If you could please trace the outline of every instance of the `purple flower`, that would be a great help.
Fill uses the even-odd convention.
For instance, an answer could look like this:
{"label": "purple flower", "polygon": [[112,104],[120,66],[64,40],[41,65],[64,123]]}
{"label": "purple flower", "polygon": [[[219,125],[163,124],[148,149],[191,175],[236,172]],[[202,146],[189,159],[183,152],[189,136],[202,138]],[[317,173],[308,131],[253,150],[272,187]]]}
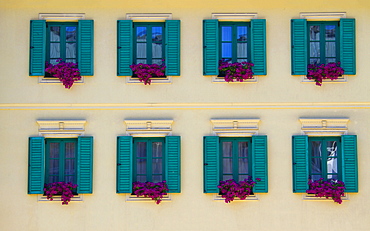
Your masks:
{"label": "purple flower", "polygon": [[156,183],[150,182],[141,183],[143,182],[134,182],[133,185],[133,194],[137,195],[138,198],[139,196],[150,197],[153,201],[154,199],[157,205],[161,202],[164,195],[167,195],[168,189],[168,185],[167,187],[166,181]]}
{"label": "purple flower", "polygon": [[165,76],[165,69],[166,67],[164,63],[165,63],[163,58],[161,65],[155,64],[150,64],[152,65],[146,64],[141,64],[143,63],[129,65],[134,74],[139,78],[140,82],[144,82],[145,85],[150,85],[151,83],[151,78],[154,77],[160,77]]}
{"label": "purple flower", "polygon": [[344,182],[338,180],[328,179],[330,180],[325,180],[322,178],[318,179],[320,180],[312,181],[310,178],[308,182],[309,188],[306,192],[307,193],[311,194],[315,194],[315,197],[324,197],[327,199],[332,198],[334,202],[341,204],[342,202],[341,196],[344,196],[345,185]]}
{"label": "purple flower", "polygon": [[54,65],[50,63],[46,62],[46,67],[45,71],[49,73],[53,76],[58,78],[63,84],[65,88],[70,89],[75,81],[77,81],[81,79],[81,75],[76,63],[70,62],[63,62],[61,58],[56,61],[58,63]]}
{"label": "purple flower", "polygon": [[328,79],[333,80],[337,79],[344,74],[344,69],[340,67],[340,62],[336,63],[332,63],[316,65],[318,64],[309,64],[308,66],[307,75],[306,75],[308,79],[313,80],[315,81],[317,86],[321,86],[322,84],[323,79]]}
{"label": "purple flower", "polygon": [[219,72],[225,74],[225,78],[224,76],[226,82],[232,82],[236,81],[243,82],[244,80],[253,78],[253,74],[254,74],[251,69],[254,65],[253,63],[245,62],[237,63],[239,62],[234,63],[230,63],[223,59],[219,61]]}
{"label": "purple flower", "polygon": [[78,187],[77,186],[77,185],[70,182],[67,183],[63,182],[52,182],[54,183],[45,184],[45,186],[44,190],[45,194],[50,201],[52,201],[54,195],[61,195],[62,205],[64,204],[68,205],[68,204],[73,196],[74,196],[72,190]]}
{"label": "purple flower", "polygon": [[[254,182],[250,176],[249,178],[242,181],[238,183],[232,179],[231,179],[224,181],[220,181],[220,183],[218,186],[219,190],[220,188],[220,193],[225,200],[225,203],[229,203],[234,200],[237,196],[240,200],[245,200],[248,196],[252,194],[252,190],[255,184],[256,184],[255,180]],[[260,178],[257,178],[256,181],[260,181]]]}

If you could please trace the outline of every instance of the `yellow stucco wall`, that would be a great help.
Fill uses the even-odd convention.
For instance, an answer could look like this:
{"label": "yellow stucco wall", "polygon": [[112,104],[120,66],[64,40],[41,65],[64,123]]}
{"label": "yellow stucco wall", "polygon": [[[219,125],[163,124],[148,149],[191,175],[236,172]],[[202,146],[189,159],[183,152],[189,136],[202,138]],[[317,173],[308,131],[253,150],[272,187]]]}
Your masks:
{"label": "yellow stucco wall", "polygon": [[[0,194],[2,198],[0,213],[0,230],[8,231],[39,230],[197,230],[346,230],[363,231],[370,230],[370,221],[368,213],[370,188],[369,157],[370,102],[369,98],[370,84],[370,49],[368,24],[370,20],[370,0],[307,1],[303,0],[227,1],[174,1],[164,0],[152,1],[86,0],[80,1],[0,0],[0,150]],[[358,135],[359,194],[349,194],[349,199],[339,206],[331,201],[302,201],[302,194],[292,194],[292,167],[291,136],[300,133],[300,117],[343,117],[350,119],[349,133]],[[28,137],[38,135],[36,119],[83,119],[87,121],[85,133],[94,137],[94,173],[93,194],[84,196],[84,202],[72,202],[67,207],[55,202],[37,202],[37,195],[27,195]],[[116,194],[116,137],[125,133],[124,119],[174,119],[173,134],[181,136],[182,141],[181,178],[182,193],[171,195],[172,201],[159,204],[135,202],[125,202],[125,194]],[[213,195],[203,194],[203,136],[212,134],[210,119],[257,118],[261,119],[259,134],[268,135],[269,193],[259,195],[259,201],[236,202],[229,204],[213,200]],[[317,88],[314,84],[301,84],[301,77],[290,75],[290,19],[299,17],[299,12],[346,12],[348,18],[356,18],[357,76],[349,76],[347,83],[329,83]],[[39,13],[85,13],[86,19],[93,19],[95,24],[94,77],[85,77],[85,83],[66,90],[61,85],[39,84],[37,78],[28,76],[29,54],[29,20],[37,19]],[[147,86],[126,84],[125,77],[116,77],[116,20],[125,19],[126,13],[172,13],[173,19],[181,19],[181,77],[173,77],[173,83]],[[267,22],[267,76],[258,77],[258,82],[251,84],[213,84],[210,77],[202,76],[202,20],[211,18],[211,13],[230,13],[234,12],[258,13],[258,18],[265,18]]]}

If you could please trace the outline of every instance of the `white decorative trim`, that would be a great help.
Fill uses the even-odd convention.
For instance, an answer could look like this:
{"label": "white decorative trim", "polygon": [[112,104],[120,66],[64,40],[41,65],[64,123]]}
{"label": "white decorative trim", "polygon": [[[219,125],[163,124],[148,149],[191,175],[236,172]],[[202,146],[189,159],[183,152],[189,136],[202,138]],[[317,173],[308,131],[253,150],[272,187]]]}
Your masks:
{"label": "white decorative trim", "polygon": [[256,19],[257,17],[257,13],[212,13],[212,19],[217,19],[220,21],[249,21],[252,19]]}
{"label": "white decorative trim", "polygon": [[[315,195],[313,194],[309,194],[305,193],[302,195],[302,199],[305,200],[322,201],[327,201],[332,202],[334,201],[330,198],[326,199],[325,197],[315,197]],[[347,193],[345,193],[343,197],[342,195],[341,198],[343,200],[349,200],[349,194]]]}
{"label": "white decorative trim", "polygon": [[309,20],[310,21],[337,21],[341,19],[339,18],[346,18],[346,12],[304,12],[300,13],[300,18]]}
{"label": "white decorative trim", "polygon": [[[236,203],[236,201],[240,202],[249,201],[258,201],[259,199],[258,195],[254,194],[255,195],[250,195],[245,198],[247,199],[241,200],[238,198],[234,198],[234,199],[233,203],[235,201]],[[224,203],[225,199],[226,198],[222,198],[222,196],[218,194],[214,194],[214,198],[212,198],[216,201],[223,201]]]}
{"label": "white decorative trim", "polygon": [[[128,194],[126,194],[126,202],[147,202],[156,203],[151,198],[142,196],[137,197],[136,195]],[[170,195],[171,194],[167,194],[166,196],[165,194],[161,200],[161,204],[163,202],[171,202],[172,200],[172,199]]]}
{"label": "white decorative trim", "polygon": [[135,137],[162,137],[167,136],[172,134],[172,126],[173,120],[125,120],[124,122],[126,125],[126,131],[127,135]]}
{"label": "white decorative trim", "polygon": [[57,22],[66,21],[71,21],[69,22],[85,19],[85,13],[39,13],[39,17],[37,17],[41,20],[52,21],[59,21]]}
{"label": "white decorative trim", "polygon": [[36,121],[39,126],[39,134],[40,136],[44,136],[46,138],[75,138],[84,134],[85,130],[85,128],[86,120],[38,120]]}
{"label": "white decorative trim", "polygon": [[212,130],[214,135],[224,137],[247,137],[258,134],[259,127],[258,125],[260,121],[260,119],[211,119],[211,122],[213,126]]}
{"label": "white decorative trim", "polygon": [[339,136],[344,135],[348,133],[348,125],[349,119],[347,118],[300,118],[299,120],[301,123],[301,129],[302,134],[310,136]]}
{"label": "white decorative trim", "polygon": [[[337,79],[333,80],[328,79],[324,79],[323,78],[322,83],[328,84],[326,83],[347,83],[348,81],[348,79],[346,75],[344,75],[342,76]],[[314,80],[310,80],[306,77],[308,76],[303,75],[301,79],[301,83],[307,83],[316,84]]]}
{"label": "white decorative trim", "polygon": [[[39,79],[39,83],[42,84],[55,84],[62,85],[62,82],[57,78],[52,78],[48,77],[48,78],[43,76],[39,76],[38,79]],[[73,84],[75,85],[84,84],[84,78],[82,75],[80,80],[74,82]]]}
{"label": "white decorative trim", "polygon": [[[37,201],[40,202],[56,202],[61,203],[61,196],[59,195],[54,195],[53,197],[53,201],[48,200],[46,196],[42,194],[38,194],[37,197]],[[83,202],[83,194],[77,194],[79,195],[75,195],[71,198],[71,202]]]}
{"label": "white decorative trim", "polygon": [[258,78],[256,77],[258,76],[253,76],[253,78],[251,79],[247,79],[242,82],[237,81],[233,82],[226,82],[224,77],[212,76],[212,83],[219,83],[234,84],[253,83],[257,83]]}
{"label": "white decorative trim", "polygon": [[166,20],[172,20],[172,13],[127,13],[126,15],[126,19],[128,20],[132,20],[135,22],[141,22],[139,21],[148,22],[146,21],[155,22],[162,22]]}
{"label": "white decorative trim", "polygon": [[[168,76],[164,78],[151,78],[151,84],[172,84],[172,77],[170,76]],[[145,84],[138,79],[138,78],[133,77],[130,77],[126,78],[126,83],[129,84],[140,84],[144,85]]]}

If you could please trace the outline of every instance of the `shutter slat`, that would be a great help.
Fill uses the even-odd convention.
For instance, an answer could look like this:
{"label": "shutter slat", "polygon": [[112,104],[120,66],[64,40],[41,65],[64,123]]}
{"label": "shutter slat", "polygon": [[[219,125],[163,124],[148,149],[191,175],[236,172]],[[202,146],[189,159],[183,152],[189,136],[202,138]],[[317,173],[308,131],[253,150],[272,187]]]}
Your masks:
{"label": "shutter slat", "polygon": [[45,146],[45,142],[44,137],[30,137],[29,140],[29,156],[28,179],[28,194],[43,194],[44,182],[44,171]]}
{"label": "shutter slat", "polygon": [[92,20],[79,20],[78,23],[78,67],[82,76],[92,76],[94,72],[94,57],[93,53],[94,47],[93,41],[94,43],[94,21]]}
{"label": "shutter slat", "polygon": [[252,35],[251,42],[251,62],[255,65],[252,69],[254,73],[254,75],[265,75],[267,74],[266,65],[266,20],[264,19],[252,19],[251,22],[251,37]]}
{"label": "shutter slat", "polygon": [[219,74],[218,70],[219,62],[219,35],[218,20],[214,19],[210,19],[212,20],[204,20],[203,23],[203,74],[206,75],[217,75]]}
{"label": "shutter slat", "polygon": [[307,57],[307,35],[308,37],[307,30],[307,23],[306,19],[292,19],[291,22],[291,49],[292,75],[306,75],[307,73],[308,58]]}
{"label": "shutter slat", "polygon": [[46,24],[45,20],[31,20],[30,23],[30,50],[29,71],[29,75],[32,76],[44,76],[45,72],[45,66],[46,32]]}
{"label": "shutter slat", "polygon": [[133,24],[132,20],[118,20],[117,23],[117,47],[117,75],[120,76],[132,76],[132,71],[129,66],[133,64]]}
{"label": "shutter slat", "polygon": [[293,157],[293,192],[296,193],[300,192],[305,193],[308,188],[308,179],[309,175],[308,162],[308,136],[302,135],[298,136],[293,136],[292,140],[293,146],[292,144],[293,151],[292,149]]}
{"label": "shutter slat", "polygon": [[205,136],[204,139],[203,150],[204,148],[204,193],[218,193],[219,191],[220,190],[216,187],[219,185],[220,178],[219,180],[219,169],[220,171],[219,162],[219,137],[217,136]]}
{"label": "shutter slat", "polygon": [[117,178],[116,187],[117,193],[132,193],[132,166],[133,144],[133,137],[131,136],[119,136],[121,137],[117,137]]}
{"label": "shutter slat", "polygon": [[256,184],[254,188],[254,192],[259,193],[257,192],[266,193],[268,192],[268,165],[267,160],[268,162],[267,155],[267,136],[253,136],[252,139],[252,169],[253,173],[252,176],[254,181],[257,178],[261,178],[261,181]]}
{"label": "shutter slat", "polygon": [[348,75],[355,75],[356,73],[356,59],[355,38],[355,19],[346,18],[342,18],[341,20],[340,18],[340,58],[341,66],[344,70],[344,73]]}
{"label": "shutter slat", "polygon": [[78,193],[92,193],[93,189],[92,190],[93,180],[93,137],[85,136],[82,136],[78,137],[78,178],[77,182],[78,186]]}
{"label": "shutter slat", "polygon": [[343,167],[343,180],[345,184],[346,189],[345,192],[358,192],[358,179],[357,158],[357,136],[355,135],[343,135],[342,138],[342,149],[343,155],[342,153]]}
{"label": "shutter slat", "polygon": [[165,156],[166,164],[165,168],[166,170],[166,180],[169,190],[170,193],[180,193],[181,191],[181,141],[181,137],[177,136],[166,136],[165,138],[165,142],[166,148],[165,152],[166,158]]}
{"label": "shutter slat", "polygon": [[166,27],[165,31],[166,35],[165,37],[166,41],[165,52],[166,74],[168,76],[179,76],[180,74],[180,20],[166,20]]}

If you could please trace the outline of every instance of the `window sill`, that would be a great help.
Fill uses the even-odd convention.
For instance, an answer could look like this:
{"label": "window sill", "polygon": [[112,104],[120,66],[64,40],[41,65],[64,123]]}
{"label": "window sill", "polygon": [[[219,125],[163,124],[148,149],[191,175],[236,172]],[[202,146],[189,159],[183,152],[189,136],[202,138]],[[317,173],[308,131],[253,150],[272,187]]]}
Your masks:
{"label": "window sill", "polygon": [[[57,78],[47,78],[43,76],[39,76],[38,78],[39,80],[39,84],[62,84],[60,80]],[[81,80],[76,81],[72,84],[79,84],[77,85],[84,84],[84,78],[85,77],[81,76]]]}
{"label": "window sill", "polygon": [[[240,198],[235,198],[233,202],[236,201],[240,202],[249,201],[258,201],[259,199],[258,195],[254,194],[255,195],[251,195],[245,198],[247,199],[243,200],[238,199]],[[218,194],[214,194],[214,198],[212,198],[216,201],[220,201],[224,202],[225,200],[226,199],[222,198],[222,196]]]}
{"label": "window sill", "polygon": [[[37,197],[37,201],[40,202],[56,202],[61,203],[61,196],[56,195],[54,196],[53,197],[53,201],[48,200],[46,196],[42,194],[38,194]],[[71,202],[83,202],[83,196],[82,194],[78,194],[71,198]]]}
{"label": "window sill", "polygon": [[224,78],[225,77],[212,76],[212,83],[218,83],[235,84],[243,84],[252,83],[256,83],[258,82],[258,78],[257,76],[253,76],[253,77],[254,78],[245,80],[242,82],[237,81],[231,82],[226,82]]}
{"label": "window sill", "polygon": [[[325,197],[315,197],[315,195],[313,194],[308,194],[306,193],[302,195],[302,200],[313,201],[328,201],[332,202],[333,200],[330,198],[326,199]],[[344,201],[347,200],[349,200],[349,195],[348,193],[344,193],[346,194],[340,198]]]}
{"label": "window sill", "polygon": [[[172,84],[172,77],[170,76],[168,76],[164,78],[156,78],[152,79],[151,84]],[[127,77],[126,79],[126,83],[129,84],[139,84],[143,85],[145,84],[138,79],[139,78],[133,77]]]}
{"label": "window sill", "polygon": [[[150,198],[142,196],[137,197],[136,195],[128,194],[126,194],[126,202],[148,202],[155,203],[154,200],[153,200]],[[171,202],[172,200],[171,196],[169,195],[171,194],[168,194],[164,196],[163,197],[161,201],[161,203],[164,202]]]}
{"label": "window sill", "polygon": [[[335,80],[325,79],[321,82],[326,84],[329,83],[347,83],[347,76],[342,76]],[[301,76],[301,83],[308,83],[315,84],[315,81],[314,80],[310,80],[305,76]]]}

